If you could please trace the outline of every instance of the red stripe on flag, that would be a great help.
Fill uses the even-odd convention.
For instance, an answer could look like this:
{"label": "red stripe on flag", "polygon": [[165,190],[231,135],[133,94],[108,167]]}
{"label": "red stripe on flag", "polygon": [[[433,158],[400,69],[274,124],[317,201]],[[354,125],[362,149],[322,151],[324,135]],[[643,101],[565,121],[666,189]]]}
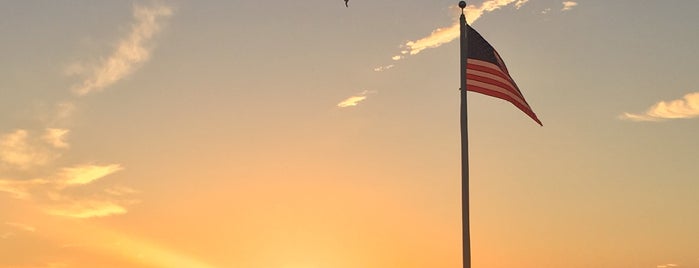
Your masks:
{"label": "red stripe on flag", "polygon": [[495,64],[485,61],[473,59],[468,59],[467,62],[467,69],[472,69],[491,73],[495,75],[499,75],[508,80],[512,80],[508,73],[499,66]]}
{"label": "red stripe on flag", "polygon": [[467,69],[476,70],[500,76],[506,79],[507,79],[507,75],[505,74],[500,70],[496,68],[493,68],[485,66],[474,64],[469,61],[467,65]]}
{"label": "red stripe on flag", "polygon": [[509,95],[500,91],[490,89],[470,84],[467,90],[480,93],[486,95],[502,99],[510,102],[535,121],[540,125],[544,126],[534,113],[528,106],[523,105],[518,101],[514,99]]}
{"label": "red stripe on flag", "polygon": [[467,64],[467,80],[468,90],[505,100],[511,103],[541,125],[542,124],[526,101],[524,97],[510,76],[500,66],[482,60],[468,59]]}
{"label": "red stripe on flag", "polygon": [[523,98],[516,89],[512,85],[507,83],[503,83],[494,79],[493,79],[472,74],[468,74],[468,71],[467,73],[467,81],[469,80],[473,80],[481,82],[495,86],[506,90],[510,92],[519,98],[524,102]]}
{"label": "red stripe on flag", "polygon": [[472,69],[468,69],[467,72],[468,75],[473,75],[487,78],[495,80],[505,84],[511,87],[516,89],[517,87],[516,85],[511,82],[513,81],[503,78],[502,76],[494,75],[490,73],[480,71]]}
{"label": "red stripe on flag", "polygon": [[[507,95],[509,99],[518,103],[522,106],[530,109],[529,105],[521,98],[507,89],[499,87],[495,85],[490,84],[481,82],[482,81],[471,80],[467,80],[467,85],[471,86],[475,86],[479,88],[487,89],[487,90],[500,92],[502,94]],[[469,88],[468,91],[474,91]]]}
{"label": "red stripe on flag", "polygon": [[523,99],[525,98],[521,93],[519,89],[513,79],[504,71],[499,66],[485,61],[469,59],[469,64],[467,64],[467,74],[469,73],[468,70],[471,70],[471,73],[476,74],[474,71],[483,72],[490,75],[480,75],[481,76],[487,76],[492,75],[497,77],[496,79],[502,82],[507,83],[513,88],[515,93]]}

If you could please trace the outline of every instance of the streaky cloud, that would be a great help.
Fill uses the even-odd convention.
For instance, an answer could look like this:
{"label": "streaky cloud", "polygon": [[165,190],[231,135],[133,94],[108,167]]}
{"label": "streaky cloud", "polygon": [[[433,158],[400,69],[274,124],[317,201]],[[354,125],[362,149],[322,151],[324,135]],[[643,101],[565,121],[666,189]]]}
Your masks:
{"label": "streaky cloud", "polygon": [[341,108],[352,107],[356,106],[361,102],[367,99],[369,93],[374,93],[367,90],[365,90],[360,93],[356,95],[349,97],[346,99],[337,104],[337,106]]}
{"label": "streaky cloud", "polygon": [[621,119],[640,122],[642,121],[651,122],[655,122],[673,119],[686,119],[699,117],[699,92],[686,94],[682,99],[680,99],[669,101],[661,101],[652,106],[645,112],[640,114],[628,113],[624,113],[618,117]]}
{"label": "streaky cloud", "polygon": [[[434,30],[427,36],[413,41],[409,41],[402,45],[403,50],[399,54],[392,57],[393,60],[400,60],[408,56],[415,55],[427,49],[436,48],[453,41],[460,37],[460,25],[457,18],[450,26],[438,28]],[[518,9],[528,2],[528,0],[488,0],[477,6],[475,5],[470,5],[465,8],[465,13],[467,21],[470,24],[478,20],[485,13],[491,12],[514,3],[515,7]]]}
{"label": "streaky cloud", "polygon": [[525,4],[530,1],[528,0],[518,0],[515,4],[515,8],[518,9],[519,9]]}
{"label": "streaky cloud", "polygon": [[56,148],[68,148],[69,144],[65,140],[70,130],[66,129],[54,128],[47,128],[44,135],[42,138],[45,142],[52,146]]}
{"label": "streaky cloud", "polygon": [[128,187],[120,186],[116,186],[104,189],[104,192],[110,195],[115,196],[122,196],[139,193],[139,191]]}
{"label": "streaky cloud", "polygon": [[32,138],[28,130],[24,129],[18,129],[11,132],[0,136],[0,170],[3,165],[22,170],[27,170],[35,167],[44,166],[60,155],[60,154],[51,148],[48,148],[40,143],[36,142],[36,138]]}
{"label": "streaky cloud", "polygon": [[77,229],[81,232],[86,232],[92,234],[89,236],[75,236],[74,233],[62,234],[58,234],[71,239],[65,239],[72,242],[63,246],[63,248],[79,248],[91,253],[95,253],[100,255],[116,257],[133,263],[133,267],[175,267],[198,268],[207,268],[220,267],[205,262],[196,257],[172,249],[162,244],[154,242],[148,239],[121,232],[113,228],[109,228],[83,221],[71,221],[72,227]]}
{"label": "streaky cloud", "polygon": [[375,72],[380,72],[388,70],[396,66],[392,64],[389,65],[376,67],[374,69]]}
{"label": "streaky cloud", "polygon": [[20,223],[14,222],[5,222],[5,225],[27,232],[35,232],[36,230],[36,228],[27,224]]}
{"label": "streaky cloud", "polygon": [[574,7],[578,6],[578,3],[573,1],[566,1],[562,2],[563,6],[562,11],[568,11],[574,8]]}
{"label": "streaky cloud", "polygon": [[38,188],[43,188],[51,182],[43,179],[22,180],[0,179],[0,191],[5,193],[16,199],[26,200],[32,198],[32,193]]}
{"label": "streaky cloud", "polygon": [[53,118],[49,124],[49,125],[64,124],[72,117],[76,110],[76,106],[73,102],[69,102],[65,101],[66,102],[61,102],[57,103],[55,107],[55,111],[53,114]]}
{"label": "streaky cloud", "polygon": [[70,74],[80,74],[87,73],[88,77],[83,80],[81,84],[75,86],[73,90],[77,95],[85,95],[92,92],[98,92],[131,74],[136,69],[150,58],[152,47],[148,45],[154,35],[161,31],[163,20],[171,16],[173,12],[171,8],[164,6],[154,6],[150,7],[134,6],[133,15],[135,22],[132,26],[129,35],[120,40],[115,50],[101,62],[92,68],[88,68],[83,65],[77,64],[71,64],[66,73]]}
{"label": "streaky cloud", "polygon": [[54,206],[47,209],[47,214],[72,218],[78,218],[82,219],[102,217],[124,214],[127,213],[127,209],[123,206],[110,201],[88,200],[82,201],[74,201],[68,204]]}
{"label": "streaky cloud", "polygon": [[121,165],[117,164],[113,164],[109,165],[84,165],[67,168],[64,168],[61,173],[61,183],[65,186],[83,185],[91,183],[104,177],[114,173],[123,169]]}
{"label": "streaky cloud", "polygon": [[131,195],[138,193],[138,191],[127,187],[119,186],[106,187],[97,192],[91,191],[95,188],[86,188],[92,194],[86,195],[69,189],[77,187],[86,187],[90,184],[122,169],[120,164],[104,165],[86,164],[60,169],[57,173],[44,179],[32,179],[28,180],[0,178],[0,193],[4,193],[15,199],[29,201],[40,210],[51,215],[72,218],[79,218],[84,219],[120,215],[128,212],[127,207],[140,201],[130,198]]}
{"label": "streaky cloud", "polygon": [[44,127],[39,129],[17,129],[4,133],[0,133],[0,194],[25,202],[46,213],[54,215],[75,218],[85,218],[102,217],[127,213],[127,207],[137,202],[128,197],[138,191],[125,187],[113,187],[91,184],[124,168],[120,164],[102,165],[91,164],[73,165],[64,165],[55,161],[71,146],[68,141],[70,129],[66,128],[76,109],[76,98],[94,92],[98,92],[128,76],[149,60],[154,47],[153,39],[161,30],[165,22],[173,13],[172,8],[162,5],[142,6],[134,5],[132,10],[133,20],[127,33],[115,43],[114,50],[103,56],[101,61],[92,63],[74,63],[65,68],[65,75],[81,75],[81,80],[72,86],[73,98],[55,103],[51,112],[39,118]]}
{"label": "streaky cloud", "polygon": [[349,107],[357,106],[359,103],[367,98],[366,96],[353,96],[346,99],[339,103],[338,104],[337,106],[342,108]]}

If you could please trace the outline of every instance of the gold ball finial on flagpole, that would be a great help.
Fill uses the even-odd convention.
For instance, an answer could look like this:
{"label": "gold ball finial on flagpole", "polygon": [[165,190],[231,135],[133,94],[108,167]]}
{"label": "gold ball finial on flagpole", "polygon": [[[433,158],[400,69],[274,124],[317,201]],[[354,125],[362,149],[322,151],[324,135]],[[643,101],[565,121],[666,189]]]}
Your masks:
{"label": "gold ball finial on flagpole", "polygon": [[458,4],[461,9],[464,9],[466,6],[467,5],[465,1],[460,1],[459,4]]}

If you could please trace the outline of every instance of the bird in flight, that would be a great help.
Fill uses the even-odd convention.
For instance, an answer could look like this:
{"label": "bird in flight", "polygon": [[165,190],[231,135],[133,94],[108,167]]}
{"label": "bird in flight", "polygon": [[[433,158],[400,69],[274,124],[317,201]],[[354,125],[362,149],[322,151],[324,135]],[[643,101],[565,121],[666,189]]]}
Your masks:
{"label": "bird in flight", "polygon": [[344,0],[345,2],[346,7],[348,7],[348,1],[350,0]]}

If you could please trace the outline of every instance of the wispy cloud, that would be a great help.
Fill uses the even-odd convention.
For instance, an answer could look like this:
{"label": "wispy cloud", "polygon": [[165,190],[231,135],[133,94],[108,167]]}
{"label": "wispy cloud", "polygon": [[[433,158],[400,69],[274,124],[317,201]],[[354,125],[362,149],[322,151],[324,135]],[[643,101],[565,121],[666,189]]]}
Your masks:
{"label": "wispy cloud", "polygon": [[374,71],[379,72],[381,72],[392,68],[396,66],[392,64],[389,65],[383,66],[381,66],[374,68]]}
{"label": "wispy cloud", "polygon": [[36,228],[32,226],[26,224],[13,222],[5,222],[5,225],[12,227],[16,229],[21,230],[27,232],[35,232],[36,230]]}
{"label": "wispy cloud", "polygon": [[[44,142],[38,142],[36,137],[31,137],[29,131],[25,129],[18,129],[8,133],[0,135],[0,169],[3,166],[24,170],[39,166],[45,165],[60,155],[58,152],[47,147]],[[53,141],[52,141],[48,144],[53,145]]]}
{"label": "wispy cloud", "polygon": [[[73,115],[76,109],[74,101],[69,100],[57,103],[49,117],[41,117],[46,127],[41,131],[22,129],[17,129],[7,133],[0,133],[0,172],[10,170],[16,175],[25,179],[7,177],[11,173],[3,172],[4,177],[0,177],[0,194],[6,194],[13,198],[27,201],[48,214],[74,218],[85,218],[102,217],[127,213],[127,207],[138,202],[129,197],[139,191],[123,186],[109,186],[91,185],[96,181],[123,169],[119,164],[98,165],[90,164],[56,167],[55,161],[70,145],[67,140],[70,130],[62,127]],[[64,71],[68,75],[81,75],[84,79],[73,87],[73,98],[100,91],[129,75],[149,59],[153,48],[152,38],[160,31],[165,20],[173,14],[172,9],[166,6],[134,6],[132,15],[134,19],[128,34],[119,40],[114,51],[98,63],[73,63]],[[26,179],[36,174],[51,174],[40,178]]]}
{"label": "wispy cloud", "polygon": [[108,188],[104,189],[104,192],[110,195],[115,196],[122,196],[139,193],[140,192],[136,190],[128,187],[120,186],[115,186]]}
{"label": "wispy cloud", "polygon": [[133,11],[134,23],[131,27],[131,31],[128,36],[119,41],[115,50],[107,57],[94,67],[90,68],[83,64],[72,64],[65,73],[79,75],[87,73],[87,77],[78,85],[73,88],[74,92],[79,95],[84,95],[93,92],[100,91],[127,76],[150,58],[152,46],[149,42],[160,30],[165,19],[171,16],[173,12],[171,8],[164,6],[143,7],[135,6]]}
{"label": "wispy cloud", "polygon": [[69,145],[65,140],[69,131],[68,129],[52,128],[47,128],[45,133],[42,137],[43,140],[47,143],[51,145],[56,148],[65,148],[69,147]]}
{"label": "wispy cloud", "polygon": [[51,115],[52,117],[48,125],[52,126],[65,124],[72,116],[76,110],[76,106],[73,102],[65,101],[56,104],[54,112]]}
{"label": "wispy cloud", "polygon": [[368,97],[364,96],[353,96],[346,99],[339,103],[338,104],[337,106],[342,108],[356,106],[362,101],[366,99]]}
{"label": "wispy cloud", "polygon": [[344,100],[337,104],[338,107],[343,108],[356,106],[361,102],[367,99],[369,93],[374,93],[367,90],[365,90],[360,93],[356,95],[350,97]]}
{"label": "wispy cloud", "polygon": [[655,266],[658,268],[667,268],[680,267],[679,265],[675,264],[662,264],[660,265]]}
{"label": "wispy cloud", "polygon": [[63,169],[55,175],[45,179],[20,180],[0,179],[0,193],[4,192],[17,199],[24,200],[32,200],[34,204],[47,213],[53,215],[74,218],[86,218],[101,217],[124,214],[128,212],[127,207],[139,202],[129,197],[138,192],[128,187],[118,186],[107,187],[100,192],[94,192],[87,196],[80,196],[69,190],[76,187],[83,187],[122,169],[121,165],[113,164],[109,165],[81,165]]}
{"label": "wispy cloud", "polygon": [[6,232],[0,235],[0,239],[7,239],[13,236],[15,234],[11,232]]}
{"label": "wispy cloud", "polygon": [[[399,60],[411,55],[416,55],[426,49],[437,48],[458,38],[460,34],[460,26],[457,18],[452,25],[445,27],[435,29],[427,36],[413,41],[409,41],[401,46],[403,48],[400,54],[392,57],[393,60]],[[479,5],[470,5],[465,8],[465,13],[467,21],[470,24],[479,19],[483,14],[494,11],[503,7],[513,4],[518,9],[528,2],[528,0],[488,0]]]}
{"label": "wispy cloud", "polygon": [[[69,193],[64,192],[55,188],[55,184],[47,181],[36,181],[30,182],[6,180],[0,180],[0,192],[8,193],[14,198],[27,200],[30,199],[42,210],[51,215],[75,218],[86,218],[103,217],[128,213],[127,207],[139,202],[133,199],[127,197],[137,191],[115,190],[111,190],[111,194],[106,195],[98,193],[88,197],[74,197]],[[31,231],[30,226],[10,223],[5,223],[27,231]]]}
{"label": "wispy cloud", "polygon": [[50,207],[46,209],[47,213],[58,216],[73,218],[79,218],[83,219],[90,218],[103,217],[123,214],[127,213],[127,209],[123,206],[112,201],[92,200],[83,200],[81,201],[74,201],[64,204],[50,206]]}
{"label": "wispy cloud", "polygon": [[520,9],[522,6],[528,2],[530,1],[528,0],[518,0],[515,4],[516,9]]}
{"label": "wispy cloud", "polygon": [[514,3],[515,3],[516,8],[520,8],[529,1],[527,0],[488,0],[483,2],[480,6],[470,5],[465,9],[466,13],[467,21],[470,24],[474,22],[478,19],[485,13],[491,12]]}
{"label": "wispy cloud", "polygon": [[639,114],[627,113],[622,114],[619,118],[624,120],[639,121],[662,121],[670,119],[685,119],[699,117],[699,92],[695,92],[686,95],[681,99],[669,101],[661,101],[652,106],[644,113]]}
{"label": "wispy cloud", "polygon": [[[108,256],[115,257],[134,264],[133,266],[142,267],[176,267],[199,268],[212,268],[214,266],[182,252],[175,251],[164,246],[142,238],[132,236],[128,234],[94,225],[90,225],[80,222],[82,228],[89,232],[91,236],[70,237],[72,247],[80,247],[90,251]],[[105,241],[112,241],[112,243],[105,243]]]}
{"label": "wispy cloud", "polygon": [[68,168],[64,168],[61,172],[61,176],[60,183],[65,186],[85,185],[109,175],[114,173],[123,169],[120,164],[113,164],[111,165],[82,165]]}
{"label": "wispy cloud", "polygon": [[578,6],[578,3],[573,1],[566,1],[562,2],[563,6],[562,11],[568,11],[574,8],[574,7]]}
{"label": "wispy cloud", "polygon": [[13,198],[26,200],[31,198],[33,192],[37,189],[42,188],[46,185],[50,184],[49,180],[40,179],[24,180],[20,180],[0,179],[0,191],[8,194]]}

